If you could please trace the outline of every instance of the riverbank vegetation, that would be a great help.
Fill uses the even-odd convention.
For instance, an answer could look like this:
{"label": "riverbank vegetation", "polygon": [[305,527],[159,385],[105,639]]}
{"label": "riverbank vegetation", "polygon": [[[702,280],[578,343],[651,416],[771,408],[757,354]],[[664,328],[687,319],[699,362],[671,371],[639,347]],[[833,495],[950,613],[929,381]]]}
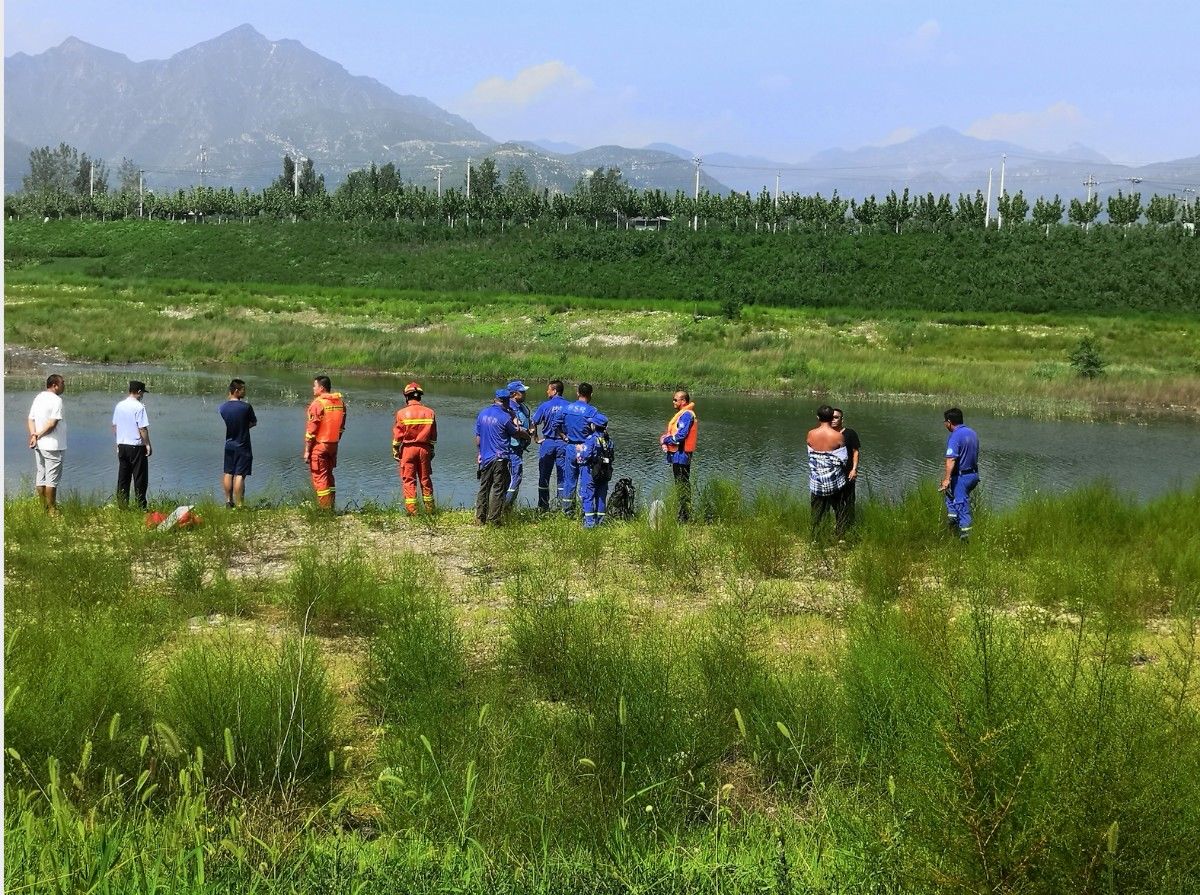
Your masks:
{"label": "riverbank vegetation", "polygon": [[[412,377],[452,377],[506,381],[517,374],[531,379],[561,378],[640,388],[672,388],[683,382],[695,390],[793,394],[864,394],[876,399],[935,398],[1003,412],[1081,417],[1190,411],[1200,406],[1200,318],[1165,315],[1036,314],[829,307],[782,308],[727,300],[624,299],[487,292],[246,283],[99,277],[87,274],[88,257],[10,270],[6,286],[5,336],[7,344],[54,350],[39,357],[119,364],[156,363],[182,368],[217,366],[233,375],[259,365],[303,366],[305,370],[377,371]],[[1088,339],[1103,374],[1084,377],[1072,358]]]}
{"label": "riverbank vegetation", "polygon": [[479,530],[459,510],[411,520],[392,507],[334,517],[288,507],[231,512],[205,506],[198,530],[146,532],[139,514],[68,502],[52,522],[27,498],[5,503],[6,891],[159,891],[568,892],[1192,892],[1200,882],[1193,832],[1200,824],[1200,537],[1200,489],[1139,505],[1101,487],[1033,499],[1005,512],[981,512],[975,539],[966,547],[940,529],[941,509],[933,491],[863,508],[848,544],[809,541],[807,506],[786,494],[746,495],[717,480],[696,495],[703,524],[650,526],[645,518],[583,532],[573,520],[522,515],[501,530]]}

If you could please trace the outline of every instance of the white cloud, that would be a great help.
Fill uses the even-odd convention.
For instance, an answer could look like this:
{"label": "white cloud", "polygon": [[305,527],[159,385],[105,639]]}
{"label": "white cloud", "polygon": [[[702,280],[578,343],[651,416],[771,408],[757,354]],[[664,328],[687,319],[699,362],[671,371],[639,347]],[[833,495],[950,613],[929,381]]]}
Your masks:
{"label": "white cloud", "polygon": [[1041,148],[1056,148],[1082,138],[1090,123],[1079,108],[1065,101],[1059,101],[1040,111],[1001,112],[976,121],[965,130],[967,135],[981,139],[1005,140]]}
{"label": "white cloud", "polygon": [[917,49],[926,49],[931,47],[941,35],[942,31],[941,27],[938,21],[934,19],[930,19],[920,25],[910,38],[911,45]]}
{"label": "white cloud", "polygon": [[509,79],[496,76],[479,82],[466,97],[467,104],[476,107],[499,107],[522,108],[548,96],[587,90],[592,87],[592,82],[572,67],[560,61],[550,61],[525,68]]}

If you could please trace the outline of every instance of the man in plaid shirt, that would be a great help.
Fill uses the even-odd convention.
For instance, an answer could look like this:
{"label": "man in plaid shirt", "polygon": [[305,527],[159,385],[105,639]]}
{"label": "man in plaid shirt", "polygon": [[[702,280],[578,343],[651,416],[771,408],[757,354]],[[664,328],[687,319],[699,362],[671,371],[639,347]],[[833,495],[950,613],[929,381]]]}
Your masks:
{"label": "man in plaid shirt", "polygon": [[807,439],[810,473],[810,485],[812,516],[812,531],[814,535],[826,513],[833,510],[835,518],[835,533],[839,539],[844,535],[848,519],[844,494],[847,483],[848,456],[843,434],[833,427],[834,409],[828,405],[823,405],[817,410],[818,426],[808,432]]}

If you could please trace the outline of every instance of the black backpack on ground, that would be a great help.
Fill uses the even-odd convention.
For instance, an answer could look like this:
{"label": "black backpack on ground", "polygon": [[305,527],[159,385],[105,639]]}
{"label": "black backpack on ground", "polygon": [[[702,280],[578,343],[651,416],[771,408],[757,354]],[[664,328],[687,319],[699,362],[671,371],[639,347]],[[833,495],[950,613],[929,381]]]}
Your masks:
{"label": "black backpack on ground", "polygon": [[631,519],[635,512],[635,504],[636,490],[630,478],[621,478],[615,485],[607,503],[606,510],[607,517],[611,519]]}

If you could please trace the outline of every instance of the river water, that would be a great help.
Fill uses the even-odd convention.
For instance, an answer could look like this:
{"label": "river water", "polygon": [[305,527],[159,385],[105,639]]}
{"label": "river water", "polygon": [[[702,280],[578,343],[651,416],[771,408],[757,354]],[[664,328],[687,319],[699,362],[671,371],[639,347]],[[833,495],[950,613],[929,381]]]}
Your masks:
{"label": "river water", "polygon": [[[980,435],[982,494],[991,506],[1005,506],[1031,493],[1064,491],[1098,479],[1108,479],[1121,491],[1144,499],[1200,481],[1200,423],[1184,419],[1143,423],[1043,421],[992,415],[965,407],[967,421]],[[67,378],[66,409],[69,443],[61,494],[104,502],[115,487],[116,461],[110,427],[112,410],[132,377],[145,380],[154,454],[150,461],[150,494],[180,499],[219,498],[225,428],[215,409],[225,398],[229,374],[170,372],[147,368],[128,370],[73,367],[59,369]],[[808,488],[804,433],[815,421],[816,400],[697,394],[700,433],[693,478],[720,476],[740,481],[746,488],[783,487],[802,493]],[[943,405],[888,404],[848,398],[843,404],[848,425],[858,430],[863,443],[859,499],[893,498],[917,486],[937,487],[946,435],[942,422]],[[247,500],[285,501],[311,494],[306,466],[301,460],[305,408],[311,397],[311,380],[303,373],[272,369],[240,371],[260,424],[253,430],[254,472],[247,485]],[[399,500],[399,482],[390,452],[391,424],[404,381],[391,376],[334,376],[334,388],[347,396],[348,423],[337,466],[338,505],[390,504]],[[438,411],[439,437],[433,482],[442,505],[472,505],[476,489],[473,429],[475,414],[489,402],[492,389],[481,383],[425,381],[426,402]],[[617,451],[617,476],[633,478],[643,497],[664,486],[670,477],[657,440],[671,414],[670,394],[597,389],[594,403],[609,416]],[[27,445],[25,417],[44,378],[12,375],[5,380],[4,484],[8,493],[32,488],[34,459]],[[521,493],[521,503],[536,503],[536,470],[529,469]],[[544,384],[531,382],[530,407],[544,398]],[[525,455],[536,462],[535,447]]]}

